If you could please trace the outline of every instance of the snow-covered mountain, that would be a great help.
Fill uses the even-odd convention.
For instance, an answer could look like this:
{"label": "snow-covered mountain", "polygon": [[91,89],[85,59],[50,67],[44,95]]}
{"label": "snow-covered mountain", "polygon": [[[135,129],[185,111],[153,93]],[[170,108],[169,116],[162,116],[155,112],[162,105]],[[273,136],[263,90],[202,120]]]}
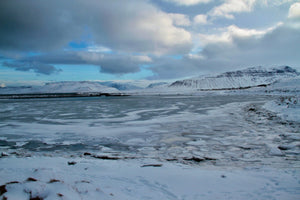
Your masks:
{"label": "snow-covered mountain", "polygon": [[33,93],[31,94],[38,93],[91,93],[95,92],[104,93],[119,93],[121,92],[117,89],[112,87],[108,87],[103,85],[98,82],[84,81],[65,81],[61,82],[56,82],[46,83],[46,84],[42,86],[14,87],[10,87],[0,88],[0,94],[24,94]]}
{"label": "snow-covered mountain", "polygon": [[273,87],[272,91],[279,90],[283,83],[290,86],[290,82],[283,82],[284,81],[294,79],[300,79],[300,73],[288,66],[267,69],[260,67],[248,68],[248,69],[222,73],[222,74],[211,76],[204,76],[183,80],[179,80],[172,83],[157,81],[149,81],[145,80],[135,81],[67,81],[46,83],[44,86],[32,86],[8,87],[0,88],[0,94],[23,94],[54,93],[119,93],[136,94],[166,94],[194,92],[201,90],[211,90],[234,89],[242,89],[259,86],[265,86],[270,85],[268,88],[272,86],[275,83],[281,82],[282,84]]}
{"label": "snow-covered mountain", "polygon": [[147,86],[147,89],[154,88],[159,88],[167,86],[169,83],[167,82],[155,82],[157,83],[152,83]]}
{"label": "snow-covered mountain", "polygon": [[183,80],[177,81],[171,84],[169,87],[174,88],[184,88],[204,90],[223,89],[235,89],[252,87],[259,86],[265,86],[280,80],[288,79],[300,76],[300,74],[294,69],[288,66],[284,66],[280,67],[267,69],[260,67],[255,67],[242,70],[235,71],[222,73],[223,74],[212,76],[200,77]]}
{"label": "snow-covered mountain", "polygon": [[142,89],[143,88],[131,83],[128,83],[124,82],[126,83],[111,81],[107,81],[105,82],[100,82],[100,84],[105,86],[115,88],[121,91],[132,90]]}

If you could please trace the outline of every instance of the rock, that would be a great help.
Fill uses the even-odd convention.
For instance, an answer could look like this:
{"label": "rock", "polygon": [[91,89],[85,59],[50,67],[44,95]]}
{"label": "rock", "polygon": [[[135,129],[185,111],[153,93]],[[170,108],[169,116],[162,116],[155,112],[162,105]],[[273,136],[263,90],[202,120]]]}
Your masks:
{"label": "rock", "polygon": [[162,167],[162,164],[144,164],[146,165],[142,165],[141,167]]}
{"label": "rock", "polygon": [[281,145],[282,146],[278,146],[278,149],[282,150],[286,150],[291,149],[291,148],[287,146]]}
{"label": "rock", "polygon": [[52,179],[48,182],[50,183],[61,182],[61,181],[56,179]]}
{"label": "rock", "polygon": [[63,194],[59,193],[57,193],[57,196],[61,197],[65,196]]}
{"label": "rock", "polygon": [[284,150],[289,150],[294,149],[298,147],[300,147],[300,143],[296,143],[298,142],[294,143],[283,145],[278,146],[278,149],[282,150],[286,151]]}
{"label": "rock", "polygon": [[70,161],[69,160],[68,165],[74,165],[78,163],[74,161]]}
{"label": "rock", "polygon": [[183,158],[183,160],[188,161],[201,162],[206,160],[204,158],[196,157],[192,156],[194,157],[188,158]]}
{"label": "rock", "polygon": [[99,159],[108,160],[118,160],[122,158],[119,157],[114,157],[105,155],[99,156],[101,155],[93,155],[92,157]]}
{"label": "rock", "polygon": [[29,178],[28,177],[26,181],[29,182],[36,182],[37,180],[37,179],[30,177]]}
{"label": "rock", "polygon": [[36,197],[30,197],[30,199],[28,200],[42,200],[44,199],[38,196]]}
{"label": "rock", "polygon": [[253,107],[250,107],[248,110],[248,111],[255,112],[257,110]]}
{"label": "rock", "polygon": [[6,185],[1,185],[0,188],[0,196],[5,193],[7,192],[6,187]]}
{"label": "rock", "polygon": [[4,157],[9,156],[9,154],[5,152],[2,152],[0,156],[0,157]]}
{"label": "rock", "polygon": [[246,146],[236,146],[239,148],[243,150],[251,150],[253,148]]}
{"label": "rock", "polygon": [[7,183],[6,184],[6,185],[13,184],[17,184],[21,182],[16,181],[12,181]]}
{"label": "rock", "polygon": [[178,161],[178,159],[176,158],[167,158],[166,161]]}
{"label": "rock", "polygon": [[204,157],[205,160],[218,160],[216,158],[208,157]]}

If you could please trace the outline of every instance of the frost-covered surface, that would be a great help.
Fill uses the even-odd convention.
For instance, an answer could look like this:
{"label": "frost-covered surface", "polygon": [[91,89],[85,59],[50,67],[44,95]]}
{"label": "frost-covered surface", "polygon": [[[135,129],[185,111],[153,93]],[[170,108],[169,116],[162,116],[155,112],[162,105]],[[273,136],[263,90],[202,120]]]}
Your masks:
{"label": "frost-covered surface", "polygon": [[73,98],[66,99],[0,100],[0,184],[4,189],[0,198],[17,199],[29,199],[37,196],[47,199],[198,199],[296,199],[300,196],[300,135],[300,126],[298,121],[289,121],[264,106],[268,102],[276,100],[279,96],[263,96],[247,94],[240,95],[222,94],[218,92],[195,96],[183,95],[113,97]]}
{"label": "frost-covered surface", "polygon": [[266,87],[229,91],[200,91],[195,87],[169,87],[168,83],[155,83],[144,89],[138,89],[129,83],[108,83],[104,86],[98,82],[68,82],[50,83],[40,87],[25,87],[10,91],[22,93],[33,93],[102,92],[115,93],[119,92],[115,87],[122,89],[135,89],[127,92],[135,96],[82,98],[0,100],[0,199],[155,199],[283,199],[300,199],[300,139],[299,78],[292,75],[294,71],[284,67],[285,72],[274,70],[269,74],[262,69],[253,75],[237,72],[220,75],[211,79],[206,77],[210,89],[247,86],[251,84],[271,84]]}
{"label": "frost-covered surface", "polygon": [[[51,155],[54,150],[56,155],[74,154],[81,155],[87,151],[98,156],[107,155],[122,158],[126,157],[141,158],[154,158],[164,160],[174,160],[178,162],[187,163],[193,162],[193,157],[204,160],[204,164],[243,166],[259,163],[266,165],[272,165],[285,166],[291,163],[283,161],[281,157],[275,157],[269,154],[273,146],[287,145],[291,142],[279,136],[284,133],[297,134],[298,129],[281,124],[274,114],[268,112],[261,107],[271,97],[261,96],[243,96],[212,95],[208,96],[150,96],[126,97],[57,99],[33,100],[2,100],[0,106],[1,113],[0,130],[2,134],[1,144],[10,150],[6,153],[16,152],[17,155],[24,156],[30,154],[40,155],[45,153]],[[296,159],[298,155],[298,146],[282,153],[291,159]]]}

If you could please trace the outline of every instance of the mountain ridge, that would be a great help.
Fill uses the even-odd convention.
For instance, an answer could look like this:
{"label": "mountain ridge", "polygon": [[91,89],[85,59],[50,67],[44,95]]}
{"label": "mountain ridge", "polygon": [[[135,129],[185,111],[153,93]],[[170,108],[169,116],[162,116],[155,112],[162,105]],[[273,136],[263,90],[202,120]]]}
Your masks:
{"label": "mountain ridge", "polygon": [[236,89],[252,87],[263,86],[269,85],[276,82],[280,80],[292,78],[300,76],[300,74],[294,69],[288,66],[275,67],[267,69],[260,67],[253,67],[242,70],[239,70],[227,72],[218,75],[212,76],[205,76],[187,79],[176,81],[169,85],[169,87],[174,88],[187,88],[205,90],[232,89]]}
{"label": "mountain ridge", "polygon": [[[193,78],[175,81],[176,82],[171,83],[159,81],[145,81],[143,86],[140,81],[68,81],[52,82],[46,83],[42,86],[31,86],[9,87],[0,88],[0,94],[25,94],[32,93],[30,94],[53,93],[109,93],[148,94],[173,93],[181,93],[192,91],[234,90],[239,89],[246,89],[254,87],[265,87],[280,81],[296,78],[300,78],[300,73],[296,70],[288,66],[274,67],[269,69],[258,66],[240,70],[226,72],[214,75],[204,75]],[[147,82],[151,84],[146,85]]]}

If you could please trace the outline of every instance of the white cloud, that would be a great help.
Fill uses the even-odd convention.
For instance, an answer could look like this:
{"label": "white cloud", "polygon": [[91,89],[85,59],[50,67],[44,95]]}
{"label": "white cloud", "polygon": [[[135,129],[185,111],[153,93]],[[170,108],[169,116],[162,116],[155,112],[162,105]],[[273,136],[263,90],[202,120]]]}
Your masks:
{"label": "white cloud", "polygon": [[[119,41],[126,45],[123,50],[129,51],[133,51],[145,53],[152,53],[158,55],[178,53],[183,53],[187,51],[191,48],[192,43],[191,38],[191,34],[187,31],[185,29],[174,26],[174,19],[167,14],[162,12],[154,12],[147,15],[143,15],[138,18],[133,19],[128,23],[135,25],[119,31],[123,34],[118,34],[114,41],[115,42]],[[115,44],[120,46],[120,44]],[[134,47],[134,49],[131,48]]]}
{"label": "white cloud", "polygon": [[93,52],[88,53],[86,52],[79,52],[75,54],[87,63],[93,63],[102,61],[104,59],[104,55],[99,53]]}
{"label": "white cloud", "polygon": [[141,55],[134,55],[136,56],[131,56],[131,59],[135,61],[143,63],[147,63],[152,62],[152,60],[149,56]]}
{"label": "white cloud", "polygon": [[189,6],[198,4],[203,3],[207,3],[213,1],[211,0],[164,0],[164,1],[173,3],[177,5]]}
{"label": "white cloud", "polygon": [[202,14],[195,16],[193,22],[194,20],[194,24],[207,24],[207,15],[203,15]]}
{"label": "white cloud", "polygon": [[159,55],[170,54],[179,54],[188,52],[192,46],[191,35],[188,31],[181,27],[176,26],[176,24],[188,24],[189,22],[188,18],[183,15],[170,15],[160,10],[156,7],[146,2],[148,1],[132,0],[128,1],[124,6],[119,6],[120,0],[116,4],[116,0],[104,3],[94,0],[95,4],[93,7],[89,4],[87,6],[94,14],[95,21],[91,25],[96,44],[97,43],[106,46],[113,50],[133,53],[131,52],[147,53]]}
{"label": "white cloud", "polygon": [[201,72],[224,71],[249,67],[254,66],[273,66],[288,65],[299,69],[300,57],[299,58],[300,46],[300,29],[283,23],[281,23],[273,27],[263,30],[247,29],[243,29],[233,25],[226,28],[224,33],[213,35],[202,35],[202,39],[205,39],[205,43],[202,45],[202,49],[198,54],[186,55],[180,60],[171,59],[165,60],[157,60],[151,68],[156,76],[153,78],[169,78],[189,76],[195,76],[195,74],[200,74]]}
{"label": "white cloud", "polygon": [[172,18],[174,25],[181,26],[190,26],[191,24],[191,23],[188,16],[183,14],[169,13],[171,14],[167,14]]}
{"label": "white cloud", "polygon": [[296,3],[295,3],[291,5],[289,11],[288,18],[294,19],[296,18],[300,18],[300,2]]}
{"label": "white cloud", "polygon": [[280,6],[284,4],[295,2],[300,1],[298,0],[262,0],[262,3],[268,6]]}
{"label": "white cloud", "polygon": [[87,49],[88,52],[93,52],[100,53],[109,52],[113,51],[109,48],[102,46],[95,45],[93,46],[89,46]]}
{"label": "white cloud", "polygon": [[243,29],[238,27],[234,25],[232,25],[228,27],[228,31],[229,35],[231,35],[233,37],[259,37],[264,35],[269,29],[265,30],[248,29]]}
{"label": "white cloud", "polygon": [[249,12],[252,11],[254,5],[256,1],[257,0],[225,0],[225,2],[219,6],[216,7],[212,9],[208,14],[214,17],[224,17],[229,19],[233,19],[234,17],[233,13]]}
{"label": "white cloud", "polygon": [[265,30],[248,29],[244,29],[240,28],[235,25],[232,25],[225,28],[225,31],[219,34],[198,34],[199,37],[202,45],[205,45],[213,43],[231,43],[235,37],[244,38],[248,38],[252,37],[257,38],[261,37],[268,32],[274,29],[276,27],[272,27]]}

